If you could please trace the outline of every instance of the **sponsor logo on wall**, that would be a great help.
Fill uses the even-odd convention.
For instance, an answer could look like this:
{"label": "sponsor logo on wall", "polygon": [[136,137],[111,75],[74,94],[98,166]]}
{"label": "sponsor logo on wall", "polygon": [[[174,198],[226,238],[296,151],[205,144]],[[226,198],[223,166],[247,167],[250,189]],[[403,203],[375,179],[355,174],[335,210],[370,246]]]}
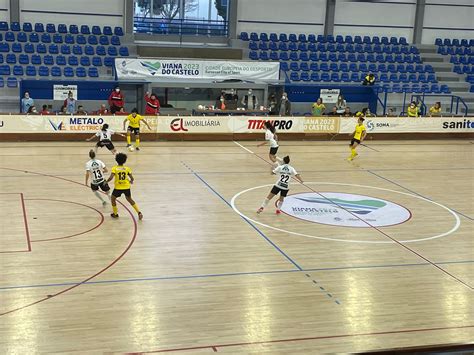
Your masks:
{"label": "sponsor logo on wall", "polygon": [[442,125],[443,129],[458,129],[456,130],[463,129],[474,129],[474,122],[469,119],[465,119],[462,121],[444,121]]}
{"label": "sponsor logo on wall", "polygon": [[249,119],[248,122],[248,126],[247,128],[251,130],[261,130],[265,129],[264,122],[268,121],[278,130],[289,130],[292,128],[293,124],[293,120],[275,120],[253,119]]}
{"label": "sponsor logo on wall", "polygon": [[306,117],[304,123],[304,133],[338,133],[339,131],[340,121],[339,117]]}
{"label": "sponsor logo on wall", "polygon": [[389,201],[377,198],[362,195],[328,192],[318,194],[316,193],[304,193],[287,196],[282,207],[282,211],[291,216],[310,222],[336,226],[369,228],[372,226],[379,227],[383,227],[395,225],[403,223],[411,218],[411,214],[409,210],[404,207]]}
{"label": "sponsor logo on wall", "polygon": [[209,127],[221,127],[221,122],[217,120],[209,119],[190,119],[176,118],[171,121],[170,126],[171,130],[175,132],[187,132],[194,127],[204,128]]}

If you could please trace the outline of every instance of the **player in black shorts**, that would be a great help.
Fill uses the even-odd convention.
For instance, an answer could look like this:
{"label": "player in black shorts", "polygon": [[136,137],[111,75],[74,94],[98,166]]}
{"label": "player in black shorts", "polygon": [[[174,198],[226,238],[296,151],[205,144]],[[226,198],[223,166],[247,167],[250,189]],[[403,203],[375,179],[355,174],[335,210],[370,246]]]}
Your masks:
{"label": "player in black shorts", "polygon": [[125,135],[118,133],[115,132],[109,129],[109,125],[108,124],[104,124],[99,132],[98,132],[88,139],[86,139],[86,141],[90,141],[96,137],[99,137],[99,141],[96,144],[94,151],[97,152],[97,149],[105,146],[111,153],[115,155],[116,154],[116,150],[112,142],[112,135],[117,134],[123,137],[125,137]]}
{"label": "player in black shorts", "polygon": [[99,189],[106,193],[110,201],[110,188],[108,184],[105,180],[104,174],[108,172],[108,171],[105,165],[101,160],[95,159],[96,155],[94,151],[90,150],[89,154],[90,160],[86,164],[86,168],[85,183],[88,187],[89,183],[89,178],[91,178],[91,182],[90,187],[96,197],[101,201],[104,206],[106,205],[106,201],[102,197],[99,191]]}

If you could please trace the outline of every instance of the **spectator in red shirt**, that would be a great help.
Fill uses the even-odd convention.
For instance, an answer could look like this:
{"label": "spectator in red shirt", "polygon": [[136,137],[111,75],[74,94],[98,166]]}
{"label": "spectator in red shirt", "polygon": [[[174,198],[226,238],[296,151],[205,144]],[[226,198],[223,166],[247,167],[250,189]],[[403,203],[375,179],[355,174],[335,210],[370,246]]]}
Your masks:
{"label": "spectator in red shirt", "polygon": [[42,111],[39,113],[42,115],[49,115],[50,113],[49,109],[48,111],[48,107],[47,105],[43,105],[42,107]]}
{"label": "spectator in red shirt", "polygon": [[160,110],[160,104],[159,100],[154,93],[147,92],[145,95],[146,106],[145,109],[145,115],[158,115]]}
{"label": "spectator in red shirt", "polygon": [[124,95],[121,93],[119,85],[118,87],[117,85],[110,95],[108,101],[110,108],[111,113],[114,114],[124,107]]}
{"label": "spectator in red shirt", "polygon": [[100,109],[95,113],[101,115],[110,114],[110,111],[107,109],[105,104],[101,104]]}

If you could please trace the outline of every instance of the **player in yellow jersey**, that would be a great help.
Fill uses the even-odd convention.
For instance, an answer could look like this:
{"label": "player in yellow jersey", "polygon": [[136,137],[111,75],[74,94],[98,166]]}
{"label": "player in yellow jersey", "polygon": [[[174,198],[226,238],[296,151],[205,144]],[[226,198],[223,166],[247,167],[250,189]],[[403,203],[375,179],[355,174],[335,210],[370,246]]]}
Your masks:
{"label": "player in yellow jersey", "polygon": [[125,131],[126,124],[128,121],[127,136],[127,147],[131,147],[131,133],[133,132],[135,139],[135,146],[136,150],[140,150],[139,146],[140,142],[140,136],[139,138],[140,130],[140,123],[143,122],[151,131],[151,128],[141,115],[138,114],[138,109],[134,108],[131,113],[131,114],[127,116],[123,123],[123,128]]}
{"label": "player in yellow jersey", "polygon": [[356,152],[356,148],[365,138],[367,133],[366,128],[363,123],[365,119],[363,118],[365,117],[359,117],[357,126],[356,126],[354,131],[351,136],[353,137],[350,144],[351,154],[347,160],[351,161],[359,154]]}
{"label": "player in yellow jersey", "polygon": [[118,218],[118,209],[116,203],[117,198],[124,194],[127,200],[137,213],[140,220],[143,220],[143,215],[140,211],[137,205],[131,196],[131,184],[133,184],[134,180],[132,173],[130,168],[124,165],[127,159],[127,155],[123,153],[119,153],[114,157],[118,165],[114,166],[111,170],[111,174],[106,182],[110,182],[114,178],[114,189],[111,197],[111,201],[113,212],[110,216],[114,218]]}

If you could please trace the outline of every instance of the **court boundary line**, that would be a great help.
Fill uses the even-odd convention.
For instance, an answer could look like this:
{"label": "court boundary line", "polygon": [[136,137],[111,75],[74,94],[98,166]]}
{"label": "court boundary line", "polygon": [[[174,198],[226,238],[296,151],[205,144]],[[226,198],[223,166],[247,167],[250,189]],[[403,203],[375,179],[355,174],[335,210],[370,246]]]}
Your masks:
{"label": "court boundary line", "polygon": [[[392,237],[390,235],[379,228],[364,220],[357,215],[343,207],[337,204],[338,207],[343,209],[358,219],[362,221],[385,237],[390,239],[398,245],[415,255],[429,263],[433,266],[459,283],[466,287],[470,290],[474,292],[474,287],[469,284],[446,270],[436,264],[416,251]],[[320,193],[304,183],[300,183],[300,184],[310,190],[329,201],[325,196]],[[266,163],[272,165],[271,163],[257,154],[252,152],[252,155],[262,160]],[[242,146],[242,145],[234,141],[238,146]]]}
{"label": "court boundary line", "polygon": [[465,329],[474,328],[474,325],[464,325],[466,326],[446,327],[420,328],[385,331],[349,334],[333,335],[309,337],[293,338],[280,339],[249,342],[229,343],[189,347],[173,348],[136,352],[132,352],[126,353],[131,355],[140,354],[167,352],[184,351],[208,349],[229,348],[229,347],[248,346],[270,344],[304,341],[314,341],[328,339],[346,338],[368,336],[372,336],[396,334],[413,333],[436,331],[441,331],[455,329]]}
{"label": "court boundary line", "polygon": [[19,195],[20,197],[20,201],[22,212],[22,217],[25,230],[25,234],[27,246],[27,250],[20,250],[4,251],[0,251],[0,254],[8,254],[17,253],[30,252],[32,251],[31,238],[30,239],[29,225],[28,225],[26,209],[24,201],[25,201],[24,196],[22,192],[1,192],[0,194],[3,195]]}
{"label": "court boundary line", "polygon": [[[95,285],[119,283],[136,282],[161,281],[169,281],[185,279],[200,279],[220,277],[246,276],[261,275],[268,275],[303,272],[330,271],[357,270],[371,270],[389,268],[397,268],[423,266],[431,266],[426,262],[421,263],[391,264],[369,265],[339,266],[329,267],[310,268],[301,270],[293,269],[284,270],[264,271],[235,272],[231,273],[198,274],[194,275],[159,276],[155,277],[141,277],[125,279],[118,279],[94,281],[85,282],[84,285]],[[77,284],[77,282],[65,282],[61,283],[28,285],[8,286],[0,287],[0,292],[17,289],[52,287],[65,286]],[[460,261],[450,261],[438,262],[436,263],[442,265],[457,264],[465,264],[474,263],[474,260],[462,260]]]}
{"label": "court boundary line", "polygon": [[[288,255],[279,247],[268,237],[257,227],[250,221],[246,217],[239,216],[249,225],[275,249],[291,263],[300,271],[303,269]],[[218,192],[197,173],[188,165],[183,161],[180,162],[195,175],[194,176],[198,179],[211,191],[218,197],[233,211],[231,204]]]}
{"label": "court boundary line", "polygon": [[[432,199],[421,194],[398,183],[397,182],[378,174],[374,172],[370,169],[365,171],[379,178],[399,187],[411,193],[419,196],[427,200],[433,201]],[[447,207],[458,214],[474,222],[474,218],[469,216],[454,209],[448,206],[445,207]]]}

